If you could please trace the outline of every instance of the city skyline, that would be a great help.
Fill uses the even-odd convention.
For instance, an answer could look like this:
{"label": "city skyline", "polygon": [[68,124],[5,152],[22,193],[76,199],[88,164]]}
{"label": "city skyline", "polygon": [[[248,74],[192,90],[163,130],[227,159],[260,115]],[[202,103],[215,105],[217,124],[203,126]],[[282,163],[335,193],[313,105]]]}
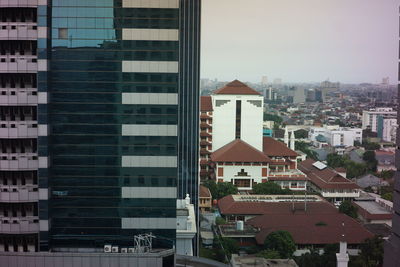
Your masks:
{"label": "city skyline", "polygon": [[[253,0],[251,6],[243,0],[228,1],[224,0],[216,1],[204,0],[202,16],[202,52],[201,77],[228,81],[238,78],[244,81],[260,82],[262,76],[267,76],[270,82],[279,77],[285,82],[317,82],[325,80],[338,81],[342,83],[380,83],[384,77],[390,77],[390,84],[397,83],[397,64],[396,59],[398,55],[397,36],[399,31],[398,12],[399,0],[391,0],[382,2],[354,0],[345,2],[306,0],[292,2],[287,0],[281,1],[271,1]],[[227,14],[222,20],[221,14]]]}

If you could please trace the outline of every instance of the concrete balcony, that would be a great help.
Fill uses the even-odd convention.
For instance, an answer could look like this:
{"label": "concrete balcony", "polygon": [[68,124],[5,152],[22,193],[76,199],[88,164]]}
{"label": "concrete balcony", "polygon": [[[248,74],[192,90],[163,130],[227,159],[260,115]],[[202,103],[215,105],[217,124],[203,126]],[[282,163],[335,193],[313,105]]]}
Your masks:
{"label": "concrete balcony", "polygon": [[37,72],[38,68],[37,57],[36,55],[1,55],[0,58],[0,73],[19,73],[17,72],[26,73],[33,73]]}
{"label": "concrete balcony", "polygon": [[0,156],[0,169],[3,170],[37,170],[39,165],[37,153],[1,153]]}
{"label": "concrete balcony", "polygon": [[37,23],[35,22],[0,22],[0,40],[36,40],[38,37]]}
{"label": "concrete balcony", "polygon": [[360,194],[357,190],[357,192],[329,192],[323,191],[321,192],[323,197],[332,198],[355,198],[360,196]]}
{"label": "concrete balcony", "polygon": [[0,138],[37,138],[38,134],[37,121],[0,121]]}
{"label": "concrete balcony", "polygon": [[0,201],[3,202],[37,202],[39,199],[38,185],[3,185],[1,186],[0,187]]}
{"label": "concrete balcony", "polygon": [[38,0],[0,0],[0,7],[37,7],[38,5]]}
{"label": "concrete balcony", "polygon": [[37,90],[37,88],[0,88],[1,95],[0,98],[0,105],[2,106],[13,105],[11,106],[24,105],[22,106],[31,105],[37,105],[38,101]]}
{"label": "concrete balcony", "polygon": [[39,232],[39,218],[36,216],[31,216],[27,217],[1,217],[0,220],[0,233],[7,234],[24,234],[35,233]]}

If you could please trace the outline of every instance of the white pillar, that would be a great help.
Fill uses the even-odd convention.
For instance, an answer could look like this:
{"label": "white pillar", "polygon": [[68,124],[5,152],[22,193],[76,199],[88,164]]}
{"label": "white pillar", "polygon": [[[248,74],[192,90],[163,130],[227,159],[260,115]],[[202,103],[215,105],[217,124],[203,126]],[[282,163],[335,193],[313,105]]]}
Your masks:
{"label": "white pillar", "polygon": [[291,132],[290,145],[290,149],[295,150],[295,133],[293,129]]}
{"label": "white pillar", "polygon": [[288,146],[289,146],[289,136],[288,129],[289,128],[285,127],[284,139],[284,143]]}
{"label": "white pillar", "polygon": [[341,241],[340,244],[340,252],[338,253],[336,253],[337,261],[337,267],[347,267],[348,265],[349,260],[349,256],[347,253],[347,244],[345,241]]}

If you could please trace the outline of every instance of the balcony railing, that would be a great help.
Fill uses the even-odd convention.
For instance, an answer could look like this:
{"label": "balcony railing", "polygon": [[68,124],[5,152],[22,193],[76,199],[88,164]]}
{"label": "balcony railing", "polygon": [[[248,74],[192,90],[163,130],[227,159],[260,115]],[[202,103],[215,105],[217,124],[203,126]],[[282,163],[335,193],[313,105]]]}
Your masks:
{"label": "balcony railing", "polygon": [[39,218],[36,216],[31,216],[27,217],[1,217],[0,220],[0,233],[13,234],[21,234],[34,233],[39,232]]}
{"label": "balcony railing", "polygon": [[5,202],[35,202],[39,200],[38,185],[2,185],[0,188],[1,193],[0,194],[0,201]]}
{"label": "balcony railing", "polygon": [[37,88],[0,88],[1,95],[0,96],[0,105],[4,106],[9,105],[15,106],[18,105],[37,105],[38,101],[37,90]]}
{"label": "balcony railing", "polygon": [[37,7],[38,5],[38,0],[0,0],[0,7]]}
{"label": "balcony railing", "polygon": [[0,169],[3,170],[33,170],[38,169],[38,157],[37,153],[4,153],[0,154]]}
{"label": "balcony railing", "polygon": [[0,40],[36,40],[38,36],[37,23],[35,22],[0,22]]}
{"label": "balcony railing", "polygon": [[38,68],[37,60],[37,56],[35,55],[0,55],[0,73],[7,73],[22,72],[24,73],[37,72]]}
{"label": "balcony railing", "polygon": [[37,121],[0,121],[0,138],[36,138],[38,135]]}

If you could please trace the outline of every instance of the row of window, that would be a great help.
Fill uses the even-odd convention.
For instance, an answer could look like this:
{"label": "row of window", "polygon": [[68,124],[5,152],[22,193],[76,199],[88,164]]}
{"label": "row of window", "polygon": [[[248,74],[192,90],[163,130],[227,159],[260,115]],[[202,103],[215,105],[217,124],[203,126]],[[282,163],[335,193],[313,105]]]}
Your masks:
{"label": "row of window", "polygon": [[[51,129],[52,134],[82,134],[107,135],[121,135],[121,124],[138,124],[177,125],[178,123],[177,115],[165,115],[157,114],[147,115],[143,114],[121,115],[102,115],[96,114],[74,115],[69,115],[59,114],[61,115],[52,114],[49,121],[57,123],[50,123],[54,126]],[[103,122],[113,123],[116,125],[88,125],[91,124],[100,124]]]}
{"label": "row of window", "polygon": [[63,187],[69,186],[78,187],[93,187],[94,185],[100,187],[120,187],[124,186],[135,187],[141,186],[145,187],[154,186],[159,186],[176,187],[176,177],[166,176],[159,175],[159,176],[154,175],[148,176],[141,176],[133,175],[133,177],[110,177],[106,178],[102,177],[52,177],[52,183],[58,186]]}
{"label": "row of window", "polygon": [[[121,73],[122,69],[122,65],[120,61],[113,64],[112,62],[105,62],[101,64],[97,62],[87,62],[93,65],[88,69],[80,71],[57,72],[53,71],[51,73],[51,83],[62,82],[82,82],[86,83],[97,82],[113,82],[111,83],[120,82],[131,82],[140,83],[144,82],[155,83],[178,83],[178,74],[172,73],[164,73],[160,74],[154,73]],[[99,68],[108,64],[112,65],[109,70],[115,72],[102,72],[98,71],[94,72],[86,72],[89,71],[93,71],[97,63]],[[75,64],[77,65],[86,63],[80,62],[69,61],[68,64]],[[63,64],[66,62],[53,62],[52,66],[57,68],[56,64]],[[69,88],[72,85],[68,85]]]}
{"label": "row of window", "polygon": [[97,146],[93,147],[87,146],[61,146],[53,147],[51,151],[53,156],[88,156],[95,157],[95,155],[108,156],[137,155],[149,155],[172,156],[177,154],[177,145],[166,145],[162,146],[158,144],[142,145],[136,145],[132,144],[129,146]]}
{"label": "row of window", "polygon": [[[52,54],[52,61],[67,60],[61,64],[55,64],[55,67],[52,68],[53,71],[57,71],[65,69],[71,69],[72,66],[68,66],[68,63],[72,60],[77,60],[82,61],[86,60],[91,61],[99,61],[98,64],[105,64],[104,60],[105,61],[112,61],[112,62],[126,60],[154,61],[177,61],[179,57],[178,51],[174,50],[160,50],[154,51],[149,49],[140,51],[139,49],[133,50],[118,51],[118,50],[111,51],[107,50],[91,49],[92,50],[70,51],[62,51]],[[108,64],[111,62],[106,62]],[[67,64],[67,66],[63,65]]]}
{"label": "row of window", "polygon": [[132,168],[132,167],[123,168],[119,167],[111,168],[107,166],[79,166],[72,168],[68,166],[51,166],[51,173],[52,177],[58,178],[67,177],[94,177],[95,179],[103,177],[121,177],[128,178],[138,176],[148,177],[151,176],[166,176],[177,177],[177,168],[161,168],[139,167]]}

